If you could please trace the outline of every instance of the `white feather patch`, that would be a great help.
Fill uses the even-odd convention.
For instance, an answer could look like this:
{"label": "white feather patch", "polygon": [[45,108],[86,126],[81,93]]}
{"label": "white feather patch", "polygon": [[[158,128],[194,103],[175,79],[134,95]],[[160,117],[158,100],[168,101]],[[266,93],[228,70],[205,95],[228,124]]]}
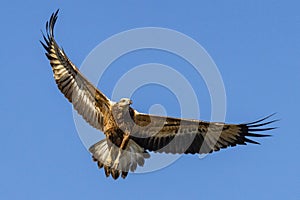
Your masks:
{"label": "white feather patch", "polygon": [[[103,164],[110,167],[116,167],[118,171],[119,170],[124,172],[128,172],[129,171],[133,172],[136,170],[137,166],[143,166],[145,162],[145,159],[150,157],[150,155],[149,154],[144,152],[144,149],[137,144],[132,140],[129,140],[127,146],[124,150],[119,149],[117,146],[113,145],[113,144],[109,146],[106,139],[104,139],[91,146],[89,150],[93,155],[93,157]],[[117,160],[117,156],[119,152],[120,150],[121,156],[120,154],[119,160]],[[117,161],[118,165],[114,165]]]}

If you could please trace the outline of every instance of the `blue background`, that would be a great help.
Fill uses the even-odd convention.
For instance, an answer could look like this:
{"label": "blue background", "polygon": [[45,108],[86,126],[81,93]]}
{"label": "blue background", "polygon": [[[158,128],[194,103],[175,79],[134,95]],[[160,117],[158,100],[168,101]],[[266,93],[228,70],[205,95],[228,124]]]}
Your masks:
{"label": "blue background", "polygon": [[[300,24],[299,1],[252,0],[247,2],[235,0],[219,1],[191,1],[179,3],[172,1],[112,1],[108,2],[90,1],[12,1],[1,1],[0,21],[1,25],[1,40],[0,55],[1,59],[0,78],[1,99],[0,110],[1,115],[0,166],[0,199],[9,199],[160,199],[164,198],[173,199],[193,198],[204,199],[300,199],[300,170],[299,152],[300,134],[297,126],[299,122],[300,82]],[[206,49],[218,66],[223,78],[227,94],[227,109],[226,122],[236,123],[254,120],[274,112],[281,121],[276,123],[280,128],[270,132],[274,137],[259,139],[262,145],[250,145],[228,149],[200,159],[196,156],[183,156],[175,163],[161,170],[144,174],[131,174],[124,180],[115,181],[104,176],[103,170],[99,171],[77,135],[72,116],[72,107],[58,90],[53,79],[51,69],[39,42],[45,23],[57,8],[61,9],[56,30],[56,39],[64,48],[71,60],[79,66],[91,50],[102,41],[116,33],[137,27],[154,26],[169,28],[179,31],[193,38]],[[189,64],[176,56],[157,51],[141,51],[124,56],[115,62],[111,69],[112,79],[107,78],[105,86],[98,85],[108,95],[123,66],[128,68],[148,62],[156,62],[180,68],[190,68]],[[168,115],[180,117],[177,101],[167,101],[174,98],[168,90],[156,86],[140,88],[133,99],[135,108],[146,113],[153,103],[160,103],[166,107]],[[199,97],[201,104],[201,119],[210,120],[209,95],[201,79],[197,88],[197,78],[190,79]],[[185,75],[193,77],[193,71],[184,71]]]}

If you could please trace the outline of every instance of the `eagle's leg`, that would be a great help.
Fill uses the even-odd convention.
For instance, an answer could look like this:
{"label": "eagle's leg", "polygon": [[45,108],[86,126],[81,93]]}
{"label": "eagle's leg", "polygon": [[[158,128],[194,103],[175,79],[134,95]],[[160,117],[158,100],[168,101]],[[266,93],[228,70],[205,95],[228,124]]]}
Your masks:
{"label": "eagle's leg", "polygon": [[124,151],[128,143],[129,139],[129,134],[125,134],[124,136],[118,152],[118,154],[116,158],[112,167],[112,168],[117,169],[118,169],[120,157],[122,153],[122,151]]}

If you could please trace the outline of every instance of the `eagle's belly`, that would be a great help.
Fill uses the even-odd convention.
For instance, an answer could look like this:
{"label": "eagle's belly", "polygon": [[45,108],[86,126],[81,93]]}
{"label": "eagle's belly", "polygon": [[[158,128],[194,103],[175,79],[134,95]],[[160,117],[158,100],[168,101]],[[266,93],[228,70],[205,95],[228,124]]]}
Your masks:
{"label": "eagle's belly", "polygon": [[109,141],[110,142],[118,147],[120,147],[122,142],[124,138],[125,133],[119,128],[112,128],[108,130],[105,133],[106,136]]}

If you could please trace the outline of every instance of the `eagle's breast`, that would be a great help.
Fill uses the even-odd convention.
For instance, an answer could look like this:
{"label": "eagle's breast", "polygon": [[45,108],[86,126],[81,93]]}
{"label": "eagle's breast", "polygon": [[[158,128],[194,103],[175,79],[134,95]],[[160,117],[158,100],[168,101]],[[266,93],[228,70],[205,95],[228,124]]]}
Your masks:
{"label": "eagle's breast", "polygon": [[134,111],[130,106],[126,107],[118,106],[117,104],[113,106],[112,107],[112,113],[113,121],[115,122],[115,126],[116,126],[124,132],[128,133],[129,135],[131,131],[134,126],[134,119],[133,121],[134,115]]}
{"label": "eagle's breast", "polygon": [[110,116],[107,116],[107,120],[105,120],[104,127],[104,132],[107,137],[111,142],[117,146],[121,146],[120,145],[124,137],[124,135],[130,135],[131,132],[134,126],[134,122],[133,120],[134,114],[134,110],[130,107],[123,107],[117,105],[117,104],[112,106],[111,112]]}

